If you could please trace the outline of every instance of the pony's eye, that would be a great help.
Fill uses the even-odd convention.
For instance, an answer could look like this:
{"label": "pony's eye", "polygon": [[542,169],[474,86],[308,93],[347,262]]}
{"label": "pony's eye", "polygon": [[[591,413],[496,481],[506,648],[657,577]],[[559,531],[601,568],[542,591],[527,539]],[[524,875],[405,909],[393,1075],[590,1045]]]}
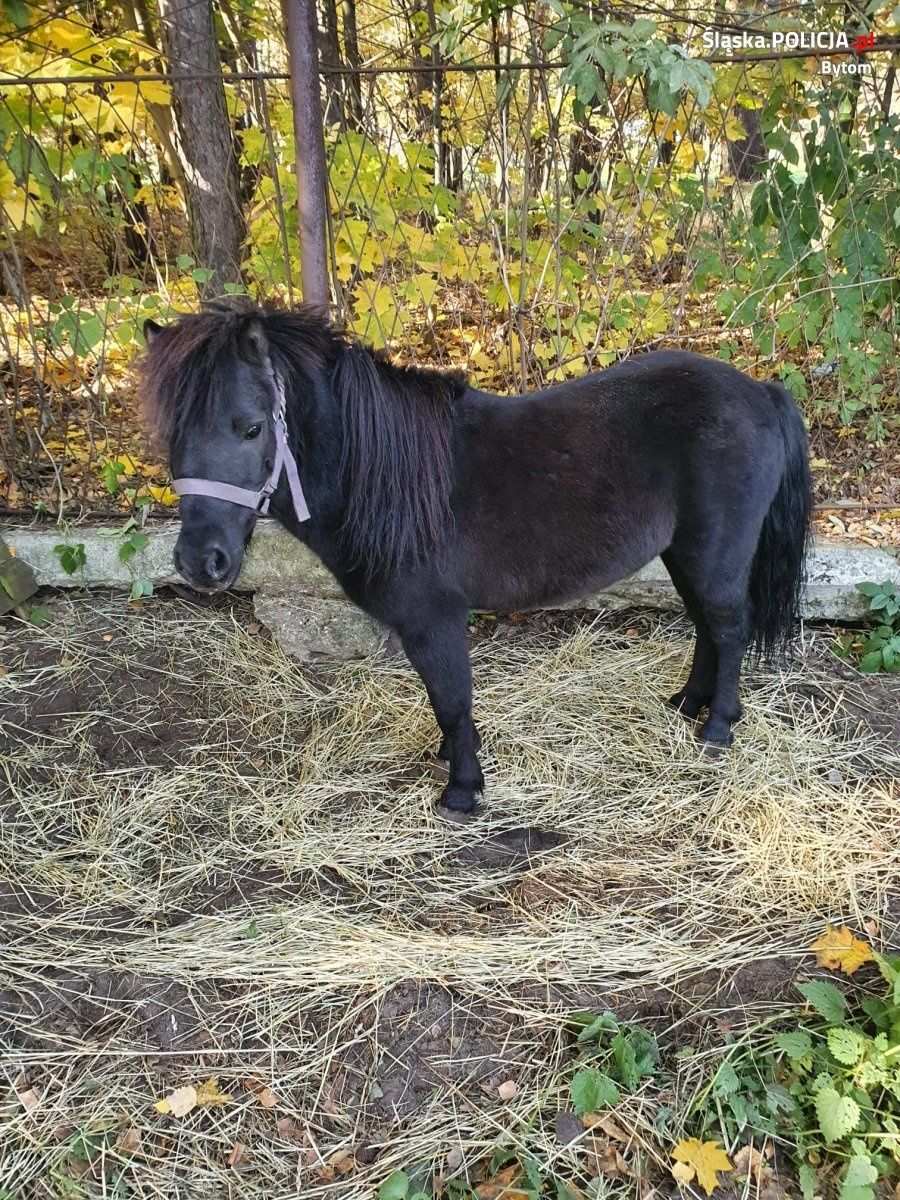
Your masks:
{"label": "pony's eye", "polygon": [[248,440],[254,439],[258,437],[261,431],[261,424],[255,424],[247,427],[244,433],[244,438]]}

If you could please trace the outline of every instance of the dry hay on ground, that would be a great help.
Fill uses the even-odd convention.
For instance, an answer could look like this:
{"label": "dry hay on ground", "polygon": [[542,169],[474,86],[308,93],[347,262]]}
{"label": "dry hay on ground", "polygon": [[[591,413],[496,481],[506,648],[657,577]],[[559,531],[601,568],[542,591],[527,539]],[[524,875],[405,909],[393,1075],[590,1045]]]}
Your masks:
{"label": "dry hay on ground", "polygon": [[[574,1007],[610,1008],[648,1020],[671,1044],[718,1045],[722,1031],[782,1005],[824,919],[876,920],[889,938],[900,850],[896,743],[886,741],[892,698],[828,659],[828,634],[816,635],[789,671],[750,673],[736,750],[718,762],[700,757],[691,727],[661,703],[681,682],[690,649],[684,625],[669,620],[561,618],[563,633],[530,621],[474,642],[473,661],[488,788],[483,817],[467,827],[442,824],[432,808],[439,786],[424,756],[438,738],[421,686],[405,662],[381,661],[302,671],[261,635],[243,605],[213,611],[157,601],[135,612],[119,600],[55,599],[58,621],[45,631],[10,630],[0,645],[4,794],[2,833],[4,936],[0,1004],[5,1095],[0,1114],[0,1185],[19,1200],[87,1195],[180,1198],[368,1197],[392,1169],[423,1161],[464,1170],[499,1144],[525,1143],[564,1178],[584,1179],[584,1153],[554,1139],[554,1114],[568,1106],[562,1076],[574,1059],[565,1016]],[[659,1097],[648,1091],[629,1101],[627,1162],[652,1178],[666,1151],[651,1133]],[[157,1098],[216,1074],[230,1102],[177,1118],[154,1111]],[[503,1101],[497,1087],[512,1080],[516,1095]]]}

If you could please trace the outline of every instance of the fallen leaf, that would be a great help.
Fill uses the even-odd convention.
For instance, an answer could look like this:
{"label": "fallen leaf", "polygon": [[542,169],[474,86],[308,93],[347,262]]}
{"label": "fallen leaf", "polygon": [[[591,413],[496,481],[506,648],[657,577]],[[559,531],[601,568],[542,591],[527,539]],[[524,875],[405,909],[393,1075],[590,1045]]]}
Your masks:
{"label": "fallen leaf", "polygon": [[675,1162],[671,1168],[671,1174],[679,1184],[686,1185],[690,1183],[694,1178],[695,1173],[694,1168],[686,1163],[680,1162]]}
{"label": "fallen leaf", "polygon": [[153,1104],[156,1111],[162,1114],[170,1114],[176,1117],[182,1117],[197,1107],[212,1107],[228,1103],[231,1097],[219,1089],[218,1077],[212,1076],[197,1087],[189,1085],[176,1089],[164,1098]]}
{"label": "fallen leaf", "polygon": [[178,503],[179,495],[168,486],[164,486],[148,485],[148,492],[155,501],[165,506],[173,506]]}
{"label": "fallen leaf", "polygon": [[192,1085],[188,1085],[176,1089],[164,1098],[158,1101],[154,1105],[155,1110],[162,1114],[169,1114],[179,1118],[188,1114],[197,1104],[197,1089]]}
{"label": "fallen leaf", "polygon": [[197,1088],[196,1106],[201,1107],[210,1107],[219,1106],[229,1103],[231,1099],[230,1095],[220,1090],[218,1076],[211,1076]]}
{"label": "fallen leaf", "polygon": [[288,1140],[303,1142],[307,1141],[305,1130],[291,1117],[286,1116],[278,1119],[275,1124],[275,1127],[280,1136]]}
{"label": "fallen leaf", "polygon": [[518,1094],[518,1085],[512,1080],[502,1082],[497,1089],[498,1096],[504,1101],[510,1101]]}
{"label": "fallen leaf", "polygon": [[228,1156],[226,1162],[229,1167],[234,1168],[245,1162],[247,1157],[247,1149],[246,1145],[240,1142],[235,1142],[232,1147]]}
{"label": "fallen leaf", "polygon": [[477,1185],[476,1194],[479,1200],[499,1200],[502,1196],[503,1200],[508,1197],[512,1200],[529,1200],[529,1193],[516,1186],[522,1181],[523,1172],[521,1167],[518,1163],[514,1163],[494,1173],[491,1178]]}
{"label": "fallen leaf", "polygon": [[584,1127],[591,1130],[600,1129],[609,1137],[620,1142],[627,1143],[631,1142],[631,1135],[610,1115],[606,1113],[587,1113],[582,1116],[581,1120]]}
{"label": "fallen leaf", "polygon": [[354,1172],[358,1167],[353,1153],[348,1150],[339,1150],[330,1156],[318,1174],[318,1178],[323,1182],[329,1182],[337,1176],[343,1177]]}
{"label": "fallen leaf", "polygon": [[140,470],[142,464],[139,460],[128,454],[122,454],[116,457],[122,468],[121,474],[128,476],[132,476]]}
{"label": "fallen leaf", "polygon": [[753,1179],[755,1183],[760,1184],[763,1173],[768,1173],[763,1154],[753,1146],[745,1145],[739,1149],[734,1158],[734,1170],[739,1176]]}
{"label": "fallen leaf", "polygon": [[829,970],[840,971],[848,975],[853,974],[861,965],[874,959],[874,952],[870,944],[853,936],[850,930],[844,926],[836,927],[828,923],[825,932],[811,944],[810,949],[816,953],[817,965]]}
{"label": "fallen leaf", "polygon": [[603,1175],[609,1178],[617,1178],[630,1173],[627,1162],[616,1147],[609,1144],[602,1145],[594,1141],[589,1158],[593,1160],[592,1166],[593,1174],[598,1175]]}
{"label": "fallen leaf", "polygon": [[116,1149],[125,1154],[135,1154],[140,1150],[141,1142],[141,1135],[139,1130],[135,1127],[130,1127],[119,1135],[115,1143]]}
{"label": "fallen leaf", "polygon": [[672,1174],[679,1183],[690,1183],[695,1177],[698,1184],[711,1196],[719,1182],[717,1173],[733,1171],[733,1165],[722,1147],[712,1141],[702,1142],[696,1138],[681,1140],[673,1149],[675,1164],[672,1168]]}
{"label": "fallen leaf", "polygon": [[479,1200],[531,1200],[534,1194],[532,1190],[527,1191],[503,1182],[491,1181],[477,1185],[475,1193]]}
{"label": "fallen leaf", "polygon": [[451,1173],[455,1173],[463,1166],[464,1160],[464,1156],[462,1150],[458,1147],[454,1147],[448,1152],[445,1164],[445,1170]]}
{"label": "fallen leaf", "polygon": [[33,1089],[26,1089],[28,1090],[18,1092],[18,1098],[24,1110],[29,1113],[35,1110],[40,1105],[40,1098],[37,1092]]}
{"label": "fallen leaf", "polygon": [[247,1079],[244,1085],[247,1091],[254,1095],[258,1102],[263,1108],[270,1109],[276,1107],[279,1101],[278,1096],[271,1087],[255,1079]]}

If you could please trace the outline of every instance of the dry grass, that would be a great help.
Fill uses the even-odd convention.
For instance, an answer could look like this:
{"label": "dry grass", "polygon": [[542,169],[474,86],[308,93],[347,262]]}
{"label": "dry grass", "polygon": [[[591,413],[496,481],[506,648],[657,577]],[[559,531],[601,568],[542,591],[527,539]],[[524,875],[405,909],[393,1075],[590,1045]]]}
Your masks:
{"label": "dry grass", "polygon": [[[8,791],[0,849],[8,882],[2,979],[16,1045],[3,1059],[8,1091],[0,1113],[0,1197],[207,1197],[368,1196],[392,1168],[460,1152],[467,1163],[504,1140],[527,1140],[539,1157],[574,1172],[579,1151],[553,1142],[553,1120],[571,1054],[564,1016],[574,1003],[614,1004],[654,990],[678,1028],[700,1016],[689,982],[705,971],[727,983],[743,968],[802,956],[825,919],[883,918],[900,868],[897,756],[847,728],[844,691],[811,649],[790,672],[752,675],[736,750],[716,763],[699,757],[691,728],[659,703],[681,680],[689,650],[681,626],[659,622],[637,637],[601,621],[563,637],[531,631],[478,644],[473,663],[489,790],[483,817],[468,827],[447,826],[432,811],[438,786],[422,757],[438,738],[420,685],[405,663],[377,662],[304,672],[230,615],[155,604],[135,614],[119,603],[60,602],[66,612],[42,635],[16,634],[2,652],[10,741],[3,765]],[[175,1121],[153,1111],[156,1097],[215,1072],[233,1100]],[[630,1114],[641,1156],[655,1154],[648,1097],[638,1097]],[[279,1104],[264,1109],[246,1081],[270,1084]],[[779,1002],[758,992],[731,1002],[736,1009]],[[515,1099],[501,1103],[495,1089],[506,1078],[519,1084]],[[36,645],[24,667],[15,662],[18,637]],[[236,1141],[249,1148],[237,1168],[226,1161]]]}

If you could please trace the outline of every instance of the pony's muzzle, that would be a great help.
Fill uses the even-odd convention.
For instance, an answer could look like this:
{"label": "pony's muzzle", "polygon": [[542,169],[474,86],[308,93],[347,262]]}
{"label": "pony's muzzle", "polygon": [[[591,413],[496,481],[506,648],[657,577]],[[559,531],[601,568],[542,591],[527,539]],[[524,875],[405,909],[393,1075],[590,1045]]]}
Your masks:
{"label": "pony's muzzle", "polygon": [[175,568],[185,581],[198,590],[215,592],[226,589],[233,581],[237,574],[237,570],[231,556],[225,548],[220,545],[207,545],[197,554],[185,555],[177,543],[173,555]]}

